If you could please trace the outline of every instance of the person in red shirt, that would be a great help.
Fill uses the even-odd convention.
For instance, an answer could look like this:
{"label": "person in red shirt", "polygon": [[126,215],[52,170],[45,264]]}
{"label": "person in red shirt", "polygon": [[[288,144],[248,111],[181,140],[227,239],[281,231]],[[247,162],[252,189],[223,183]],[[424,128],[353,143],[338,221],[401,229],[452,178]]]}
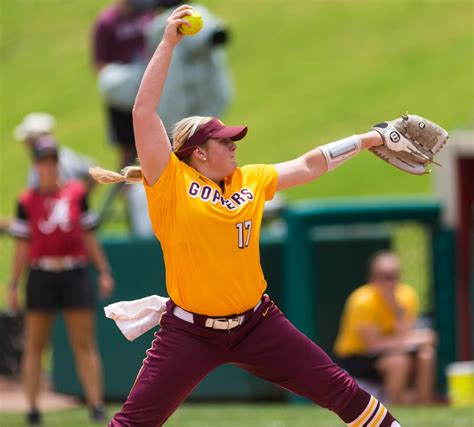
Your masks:
{"label": "person in red shirt", "polygon": [[90,257],[99,271],[99,292],[102,298],[109,297],[115,286],[106,257],[93,232],[98,222],[95,214],[89,210],[86,197],[87,193],[84,184],[79,181],[59,182],[58,147],[53,137],[47,135],[37,139],[32,149],[34,163],[39,179],[38,185],[22,192],[18,201],[16,218],[11,223],[10,232],[16,238],[10,284],[9,305],[14,309],[19,309],[18,284],[24,270],[28,269],[26,292],[25,346],[22,365],[22,376],[30,410],[27,415],[28,425],[41,425],[41,416],[36,405],[40,388],[41,357],[48,344],[55,311],[62,310],[65,319],[78,371],[93,418],[99,420],[105,418],[102,394],[102,368],[95,341],[94,321],[95,295],[87,267]]}

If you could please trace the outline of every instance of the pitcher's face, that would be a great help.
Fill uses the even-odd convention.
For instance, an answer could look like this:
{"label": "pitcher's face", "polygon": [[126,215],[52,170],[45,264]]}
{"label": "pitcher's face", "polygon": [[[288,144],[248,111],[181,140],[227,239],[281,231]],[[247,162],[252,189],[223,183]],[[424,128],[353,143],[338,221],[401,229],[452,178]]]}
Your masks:
{"label": "pitcher's face", "polygon": [[237,167],[236,153],[237,147],[236,143],[232,140],[228,138],[222,139],[216,139],[210,138],[205,146],[207,157],[208,166],[218,175],[225,177],[231,175]]}

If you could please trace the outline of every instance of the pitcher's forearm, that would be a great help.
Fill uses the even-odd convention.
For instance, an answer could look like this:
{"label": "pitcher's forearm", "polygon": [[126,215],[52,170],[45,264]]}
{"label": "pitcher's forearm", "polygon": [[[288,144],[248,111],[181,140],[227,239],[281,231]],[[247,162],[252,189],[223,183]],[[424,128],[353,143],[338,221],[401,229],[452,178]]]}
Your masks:
{"label": "pitcher's forearm", "polygon": [[159,45],[156,50],[146,69],[136,97],[134,108],[134,112],[144,109],[148,111],[156,111],[162,94],[173,52],[174,46],[170,43],[164,40]]}

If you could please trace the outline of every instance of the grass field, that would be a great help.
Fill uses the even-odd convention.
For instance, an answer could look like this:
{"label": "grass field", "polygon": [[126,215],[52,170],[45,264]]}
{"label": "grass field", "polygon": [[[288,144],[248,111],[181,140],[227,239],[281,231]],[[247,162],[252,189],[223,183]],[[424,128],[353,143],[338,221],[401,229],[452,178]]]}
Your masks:
{"label": "grass field", "polygon": [[[194,404],[181,407],[170,419],[166,424],[167,427],[312,427],[335,427],[343,425],[334,414],[311,405],[292,406],[276,404],[235,405],[223,404],[213,405],[205,404]],[[473,427],[474,408],[459,409],[441,408],[431,408],[393,408],[393,412],[401,422],[403,427]],[[64,411],[45,413],[45,424],[49,426],[88,427],[98,426],[89,421],[88,416],[84,408]],[[0,426],[17,427],[23,426],[23,414],[1,414]],[[109,408],[110,415],[119,408],[114,406]]]}
{"label": "grass field", "polygon": [[[423,114],[438,121],[448,129],[473,127],[473,104],[473,1],[395,0],[381,2],[374,0],[308,0],[293,2],[278,0],[204,0],[204,4],[228,22],[232,35],[229,57],[236,88],[236,97],[226,117],[229,123],[247,123],[250,127],[249,136],[239,149],[241,162],[278,162],[298,155],[316,145],[367,129],[373,123],[409,111]],[[102,107],[95,85],[95,77],[90,65],[90,36],[93,19],[109,0],[58,1],[1,0],[0,9],[0,216],[12,215],[15,198],[24,185],[29,159],[22,145],[13,141],[12,130],[29,111],[50,111],[58,120],[57,135],[62,143],[93,157],[102,165],[115,168],[116,152],[107,144]],[[288,199],[341,196],[418,194],[429,195],[433,192],[431,176],[413,177],[391,168],[368,153],[364,153],[343,167],[309,185],[287,192]],[[9,272],[11,240],[0,236],[0,306]],[[99,188],[94,195],[93,205],[97,206],[105,188]]]}
{"label": "grass field", "polygon": [[[240,162],[278,162],[300,154],[316,145],[367,129],[371,124],[409,111],[423,114],[440,122],[449,129],[473,126],[473,112],[473,3],[469,1],[394,0],[381,2],[374,0],[347,1],[339,0],[290,2],[281,0],[203,0],[205,4],[226,20],[232,32],[229,55],[236,86],[236,97],[226,117],[228,122],[244,122],[250,126],[249,138],[240,148]],[[109,0],[58,1],[2,0],[0,6],[1,115],[0,130],[0,214],[11,214],[16,195],[24,185],[28,159],[21,145],[13,142],[12,129],[30,111],[49,111],[58,118],[57,134],[63,143],[96,158],[104,166],[115,167],[116,153],[106,142],[101,102],[95,86],[95,78],[90,65],[90,33],[93,19]],[[431,177],[409,177],[364,153],[349,164],[314,183],[289,192],[289,198],[357,195],[431,193]]]}

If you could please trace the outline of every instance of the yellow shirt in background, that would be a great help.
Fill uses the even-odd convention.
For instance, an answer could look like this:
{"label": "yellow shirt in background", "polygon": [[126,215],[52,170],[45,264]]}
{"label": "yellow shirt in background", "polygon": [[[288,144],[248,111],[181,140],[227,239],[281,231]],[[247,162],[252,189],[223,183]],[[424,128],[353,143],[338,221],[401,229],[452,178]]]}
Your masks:
{"label": "yellow shirt in background", "polygon": [[169,296],[180,307],[191,312],[213,316],[224,316],[241,313],[255,306],[267,286],[260,264],[259,239],[264,202],[273,198],[277,184],[277,173],[274,165],[250,165],[235,169],[233,174],[225,179],[224,189],[172,155],[160,179],[151,187],[144,182],[147,196],[149,213],[154,232],[161,243],[166,270],[166,285]]}
{"label": "yellow shirt in background", "polygon": [[[386,302],[376,287],[371,284],[367,284],[358,288],[351,293],[346,303],[341,320],[339,333],[335,345],[335,354],[339,357],[346,357],[354,355],[362,355],[367,353],[367,349],[360,335],[360,329],[365,326],[374,326],[378,327],[381,334],[387,336],[394,332],[396,317],[390,306]],[[395,297],[397,302],[404,311],[405,321],[413,324],[418,314],[419,307],[419,303],[417,295],[413,288],[404,284],[398,284],[395,289]]]}

